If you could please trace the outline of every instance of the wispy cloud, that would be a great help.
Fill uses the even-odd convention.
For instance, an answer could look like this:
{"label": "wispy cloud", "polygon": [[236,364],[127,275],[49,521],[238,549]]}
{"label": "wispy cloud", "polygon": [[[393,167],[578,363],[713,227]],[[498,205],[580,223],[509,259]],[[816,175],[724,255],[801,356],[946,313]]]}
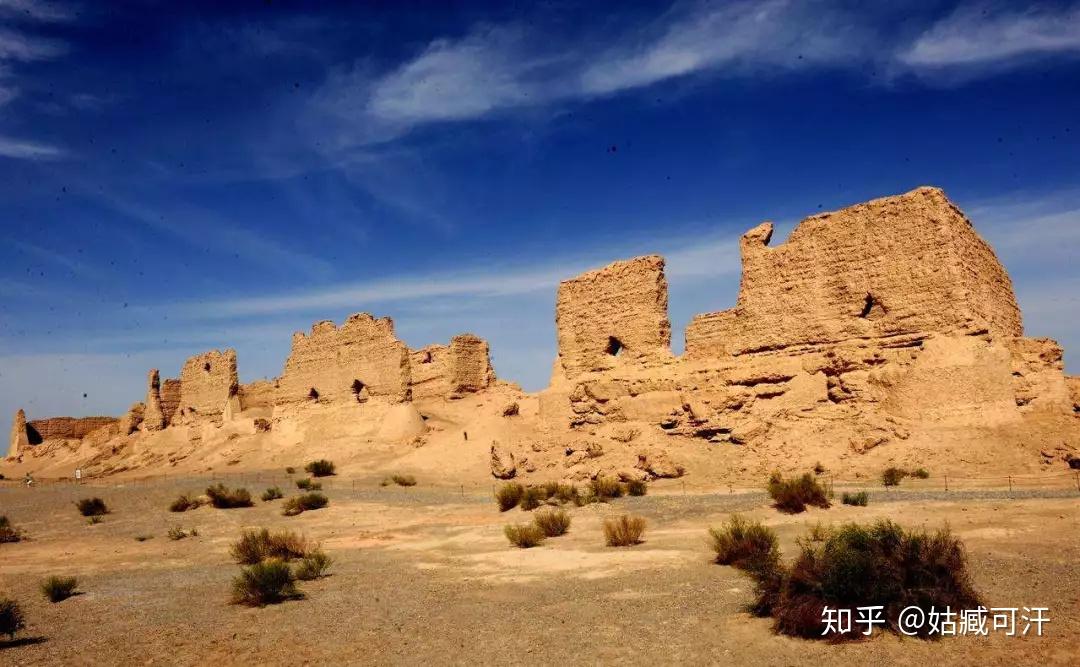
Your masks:
{"label": "wispy cloud", "polygon": [[67,51],[67,45],[62,42],[5,29],[0,29],[0,60],[10,60],[26,62],[51,59],[64,55]]}
{"label": "wispy cloud", "polygon": [[47,144],[32,141],[0,136],[0,157],[25,160],[38,161],[54,160],[63,158],[68,155],[67,151],[59,147]]}
{"label": "wispy cloud", "polygon": [[48,22],[59,22],[71,20],[75,15],[70,6],[60,3],[41,0],[0,0],[0,12],[7,13],[16,17],[37,21]]}
{"label": "wispy cloud", "polygon": [[102,274],[98,269],[84,262],[74,259],[54,248],[45,248],[26,241],[14,240],[9,242],[24,254],[29,255],[37,259],[65,269],[73,275],[89,278],[99,278]]}
{"label": "wispy cloud", "polygon": [[985,5],[969,5],[960,8],[928,29],[897,56],[901,63],[914,67],[947,67],[995,64],[1027,56],[1060,53],[1080,54],[1080,7],[1042,8],[1029,7],[1022,10],[1001,11],[1000,7]]}

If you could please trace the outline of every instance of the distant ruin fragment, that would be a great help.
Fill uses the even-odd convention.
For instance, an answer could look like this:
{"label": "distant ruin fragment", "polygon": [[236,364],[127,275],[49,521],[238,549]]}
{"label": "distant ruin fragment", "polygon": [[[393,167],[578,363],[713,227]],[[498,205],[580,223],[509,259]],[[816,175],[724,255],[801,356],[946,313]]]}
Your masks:
{"label": "distant ruin fragment", "polygon": [[9,457],[16,457],[20,455],[22,451],[29,447],[26,416],[23,409],[19,409],[16,413],[13,419],[12,428],[10,436],[8,454]]}
{"label": "distant ruin fragment", "polygon": [[236,395],[239,389],[236,352],[232,348],[224,351],[214,350],[193,356],[186,361],[181,371],[180,382],[180,414],[191,417],[197,416],[213,418],[221,417],[230,398]]}

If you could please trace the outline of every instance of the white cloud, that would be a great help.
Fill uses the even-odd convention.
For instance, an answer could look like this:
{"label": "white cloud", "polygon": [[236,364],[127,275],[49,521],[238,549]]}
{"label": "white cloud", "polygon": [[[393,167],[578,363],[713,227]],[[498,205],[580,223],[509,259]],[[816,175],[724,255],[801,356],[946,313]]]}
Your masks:
{"label": "white cloud", "polygon": [[0,136],[0,157],[38,161],[59,159],[64,157],[68,154],[64,149],[51,145],[30,141]]}
{"label": "white cloud", "polygon": [[19,88],[0,86],[0,107],[8,103],[14,99],[19,95]]}
{"label": "white cloud", "polygon": [[37,37],[5,29],[0,29],[0,60],[12,60],[25,62],[52,59],[67,53],[67,47],[65,43]]}
{"label": "white cloud", "polygon": [[37,0],[0,0],[0,9],[18,17],[45,22],[58,22],[71,20],[74,16],[70,8],[60,3]]}
{"label": "white cloud", "polygon": [[970,5],[961,8],[932,26],[923,33],[906,49],[898,55],[899,61],[913,67],[969,66],[996,63],[1030,55],[1067,52],[1080,53],[1080,8],[1040,9],[1029,8],[1023,11],[999,12],[977,5]]}

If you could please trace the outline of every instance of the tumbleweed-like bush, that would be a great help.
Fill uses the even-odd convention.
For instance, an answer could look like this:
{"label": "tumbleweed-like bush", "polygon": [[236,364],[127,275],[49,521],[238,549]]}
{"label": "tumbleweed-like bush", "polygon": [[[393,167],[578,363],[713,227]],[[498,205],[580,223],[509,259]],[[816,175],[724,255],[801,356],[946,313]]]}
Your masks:
{"label": "tumbleweed-like bush", "polygon": [[543,531],[544,535],[548,537],[555,537],[563,535],[568,531],[571,521],[570,515],[564,509],[547,509],[536,513],[534,517],[534,524]]}
{"label": "tumbleweed-like bush", "polygon": [[504,512],[514,508],[520,503],[525,492],[525,487],[521,484],[517,482],[507,482],[498,487],[495,492],[495,498],[499,507],[500,511]]}
{"label": "tumbleweed-like bush", "polygon": [[50,602],[55,603],[62,601],[74,595],[77,585],[77,581],[75,577],[64,577],[52,575],[41,583],[40,588],[43,594]]}
{"label": "tumbleweed-like bush", "polygon": [[537,546],[543,543],[546,537],[543,530],[535,524],[517,524],[504,526],[504,533],[509,541],[514,545],[520,548],[529,548]]}
{"label": "tumbleweed-like bush", "polygon": [[244,530],[239,540],[230,547],[230,554],[238,564],[254,564],[270,558],[275,558],[286,561],[307,556],[312,547],[306,538],[292,531],[284,530],[271,532],[267,528]]}
{"label": "tumbleweed-like bush", "polygon": [[777,510],[787,513],[799,513],[805,511],[807,504],[827,509],[830,505],[826,488],[808,473],[789,479],[785,479],[778,473],[774,473],[770,478],[766,488]]}
{"label": "tumbleweed-like bush", "polygon": [[603,524],[603,532],[607,546],[615,546],[622,547],[640,544],[646,527],[645,519],[635,515],[622,515],[617,517],[605,520]]}
{"label": "tumbleweed-like bush", "polygon": [[250,606],[263,606],[282,602],[289,599],[301,597],[295,585],[295,577],[288,564],[279,559],[272,558],[243,568],[232,584],[232,603]]}
{"label": "tumbleweed-like bush", "polygon": [[321,509],[327,505],[329,501],[325,495],[315,492],[310,492],[289,498],[283,506],[282,514],[286,516],[295,516],[305,511]]}
{"label": "tumbleweed-like bush", "polygon": [[230,489],[219,482],[219,484],[206,488],[206,494],[210,499],[211,504],[216,508],[223,509],[233,508],[250,507],[254,504],[248,491],[244,488]]}
{"label": "tumbleweed-like bush", "polygon": [[324,459],[319,459],[308,463],[303,470],[315,477],[331,476],[336,474],[336,468],[335,464],[328,460]]}
{"label": "tumbleweed-like bush", "polygon": [[90,517],[95,516],[101,516],[107,514],[108,510],[104,501],[98,497],[80,499],[76,504],[78,510],[82,516]]}

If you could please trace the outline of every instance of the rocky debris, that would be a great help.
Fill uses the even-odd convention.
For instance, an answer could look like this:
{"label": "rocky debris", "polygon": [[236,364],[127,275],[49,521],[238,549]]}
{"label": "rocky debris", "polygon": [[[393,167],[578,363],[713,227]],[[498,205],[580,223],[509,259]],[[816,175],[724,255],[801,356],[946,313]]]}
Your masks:
{"label": "rocky debris", "polygon": [[515,477],[517,473],[517,467],[513,453],[501,447],[498,442],[493,442],[490,449],[490,467],[492,476],[498,479],[511,479]]}
{"label": "rocky debris", "polygon": [[672,461],[666,452],[659,451],[644,451],[637,454],[638,458],[635,468],[644,471],[655,478],[675,478],[680,477],[685,474],[685,470],[683,466]]}
{"label": "rocky debris", "polygon": [[516,401],[512,401],[504,406],[501,411],[502,416],[507,417],[515,416],[519,415],[519,405]]}
{"label": "rocky debris", "polygon": [[638,437],[641,432],[639,428],[633,426],[619,425],[613,429],[610,436],[613,440],[624,443],[629,443]]}
{"label": "rocky debris", "polygon": [[270,432],[272,427],[269,419],[263,418],[255,418],[254,421],[254,427],[256,432]]}
{"label": "rocky debris", "polygon": [[137,402],[132,405],[124,416],[120,420],[118,424],[118,433],[121,435],[129,435],[137,430],[143,421],[145,409],[145,405],[141,402]]}

